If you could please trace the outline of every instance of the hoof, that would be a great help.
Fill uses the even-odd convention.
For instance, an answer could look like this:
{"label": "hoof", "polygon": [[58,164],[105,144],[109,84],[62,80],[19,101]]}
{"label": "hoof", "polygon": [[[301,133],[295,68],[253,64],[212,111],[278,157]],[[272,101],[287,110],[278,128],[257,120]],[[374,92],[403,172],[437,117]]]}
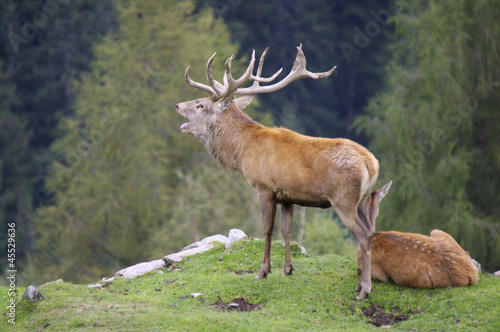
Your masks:
{"label": "hoof", "polygon": [[368,296],[368,294],[372,291],[370,290],[366,291],[368,290],[361,289],[359,292],[359,295],[355,298],[358,300],[365,300]]}
{"label": "hoof", "polygon": [[292,265],[291,268],[285,268],[282,275],[285,276],[289,276],[293,274],[293,272],[295,269]]}
{"label": "hoof", "polygon": [[263,279],[267,278],[267,276],[269,272],[262,272],[262,271],[258,273],[259,274],[255,276],[254,279],[258,280],[259,279]]}

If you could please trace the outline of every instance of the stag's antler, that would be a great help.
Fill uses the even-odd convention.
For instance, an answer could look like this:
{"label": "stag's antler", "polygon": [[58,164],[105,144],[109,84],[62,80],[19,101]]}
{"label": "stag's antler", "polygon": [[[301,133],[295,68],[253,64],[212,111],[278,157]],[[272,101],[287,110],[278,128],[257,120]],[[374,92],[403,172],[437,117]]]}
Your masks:
{"label": "stag's antler", "polygon": [[[190,79],[188,72],[189,70],[189,65],[186,67],[185,76],[187,83],[194,87],[201,89],[209,93],[212,100],[226,98],[232,95],[249,95],[274,92],[283,88],[292,82],[298,79],[307,77],[317,79],[330,76],[335,70],[336,66],[327,72],[317,73],[310,72],[306,68],[306,59],[302,49],[302,43],[297,49],[297,55],[292,69],[288,75],[282,80],[274,84],[260,87],[259,83],[270,83],[282,72],[282,68],[270,77],[266,78],[261,77],[262,69],[265,57],[269,48],[264,51],[260,59],[257,71],[257,75],[253,75],[253,71],[255,62],[255,51],[252,52],[250,63],[245,72],[240,78],[235,80],[231,73],[231,65],[234,58],[232,55],[225,63],[225,73],[223,79],[223,85],[213,78],[211,66],[216,53],[214,53],[207,63],[206,76],[211,86],[196,82]],[[255,82],[252,86],[245,88],[241,87],[251,82]]]}

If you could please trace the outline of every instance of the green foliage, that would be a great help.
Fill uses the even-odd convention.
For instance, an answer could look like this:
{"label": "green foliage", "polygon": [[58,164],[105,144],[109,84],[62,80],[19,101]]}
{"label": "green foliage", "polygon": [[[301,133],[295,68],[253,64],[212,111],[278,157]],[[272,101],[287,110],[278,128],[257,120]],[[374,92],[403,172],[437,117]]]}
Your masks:
{"label": "green foliage", "polygon": [[[243,175],[221,171],[211,160],[206,162],[186,172],[178,169],[177,174],[179,182],[176,188],[171,209],[171,219],[175,221],[175,227],[168,224],[161,225],[151,240],[151,250],[150,257],[153,259],[161,257],[167,253],[177,251],[184,246],[200,240],[207,236],[218,234],[228,235],[228,231],[232,228],[244,229],[246,234],[262,234],[262,217],[256,193],[248,184]],[[177,239],[170,243],[166,242],[166,238]]]}
{"label": "green foliage", "polygon": [[[79,76],[81,72],[88,69],[88,64],[92,56],[92,43],[111,26],[108,21],[113,18],[109,0],[96,2],[87,0],[63,1],[41,1],[33,0],[19,1],[7,0],[0,2],[0,30],[2,34],[0,40],[0,221],[0,233],[5,234],[6,223],[15,223],[18,231],[16,238],[16,263],[21,267],[25,262],[25,255],[33,251],[33,221],[36,207],[49,201],[51,195],[44,189],[45,179],[54,155],[49,149],[50,145],[58,135],[57,124],[61,117],[72,113],[73,89],[71,81]],[[6,256],[6,237],[2,235],[0,239],[0,252],[2,257]]]}
{"label": "green foliage", "polygon": [[448,232],[488,270],[500,269],[500,221],[499,217],[500,194],[498,131],[500,93],[500,53],[498,48],[500,4],[493,1],[472,1],[440,2],[418,1],[399,4],[399,13],[392,18],[401,37],[393,46],[394,59],[389,66],[389,88],[369,104],[366,116],[359,117],[356,122],[357,128],[365,131],[372,140],[370,146],[380,162],[382,183],[390,179],[395,180],[391,192],[382,203],[377,230],[413,231],[428,234],[434,227]]}
{"label": "green foliage", "polygon": [[[200,92],[188,86],[183,79],[185,64],[190,63],[194,69],[192,75],[195,80],[201,80],[207,59],[215,48],[221,55],[213,66],[216,72],[222,72],[225,56],[236,52],[236,46],[230,43],[226,27],[207,10],[193,15],[194,8],[190,2],[165,1],[151,6],[140,1],[130,1],[124,4],[117,4],[119,33],[110,33],[95,48],[96,60],[92,63],[91,72],[75,84],[77,92],[74,115],[61,122],[62,137],[55,142],[53,149],[60,161],[54,163],[53,173],[47,181],[47,186],[54,196],[54,204],[40,209],[36,221],[38,235],[36,244],[37,251],[32,260],[31,276],[40,275],[43,280],[63,279],[80,282],[111,274],[120,267],[130,265],[150,257],[154,245],[162,255],[179,248],[188,237],[178,225],[210,222],[201,215],[195,220],[185,220],[179,209],[176,205],[186,198],[176,193],[176,186],[186,187],[185,180],[178,174],[187,174],[200,163],[209,163],[201,146],[194,138],[179,132],[181,117],[175,113],[175,103],[199,97]],[[194,175],[198,182],[186,184],[193,191],[203,187],[205,178]],[[155,235],[157,242],[149,241]]]}
{"label": "green foliage", "polygon": [[[308,69],[315,71],[325,71],[337,64],[337,70],[330,78],[316,81],[312,80],[302,80],[295,82],[279,92],[258,96],[262,109],[272,112],[276,124],[314,136],[339,137],[353,138],[360,141],[364,139],[350,129],[354,116],[362,113],[370,97],[375,95],[384,85],[384,66],[388,58],[387,45],[390,38],[391,26],[383,21],[393,14],[392,2],[384,0],[357,1],[339,0],[333,2],[328,0],[317,0],[271,1],[197,0],[200,5],[209,5],[215,9],[216,14],[223,17],[231,32],[232,38],[241,43],[240,56],[248,56],[253,48],[259,53],[270,46],[264,69],[264,75],[271,75],[281,67],[286,74],[292,68],[296,53],[295,48],[303,42],[303,49],[308,61]],[[371,12],[384,14],[377,20]],[[284,77],[283,73],[278,79]]]}
{"label": "green foliage", "polygon": [[346,228],[338,217],[332,217],[332,211],[316,210],[315,211],[312,222],[307,222],[305,226],[304,237],[302,244],[306,249],[309,254],[318,255],[329,254],[333,254],[341,256],[355,257],[357,251],[357,247],[353,240],[353,236]]}
{"label": "green foliage", "polygon": [[[294,264],[297,269],[291,277],[282,277],[280,265],[284,262],[284,249],[282,243],[273,242],[271,256],[273,271],[265,280],[254,280],[253,270],[258,269],[263,253],[264,241],[251,240],[236,242],[227,250],[220,243],[209,252],[187,258],[176,265],[180,270],[170,272],[166,269],[160,272],[156,271],[134,279],[117,278],[107,287],[100,289],[60,282],[45,284],[39,287],[40,292],[49,298],[32,303],[23,298],[20,290],[17,295],[16,324],[8,327],[13,331],[37,330],[45,328],[56,331],[81,330],[115,330],[178,331],[182,330],[203,331],[373,331],[381,329],[370,325],[362,310],[374,305],[380,306],[382,311],[396,315],[405,314],[410,318],[393,326],[398,330],[498,331],[500,327],[500,295],[498,291],[500,280],[490,275],[481,275],[477,286],[428,290],[403,287],[390,283],[373,282],[373,290],[367,301],[356,301],[354,288],[359,278],[354,260],[332,255],[307,257],[301,254],[298,246],[294,245],[292,249]],[[212,304],[218,301],[228,303],[240,297],[253,304],[259,304],[258,310],[243,312],[220,311]],[[0,296],[6,297],[8,287],[0,287]],[[5,327],[8,317],[4,314],[0,322]],[[196,292],[204,294],[194,299],[190,294]]]}

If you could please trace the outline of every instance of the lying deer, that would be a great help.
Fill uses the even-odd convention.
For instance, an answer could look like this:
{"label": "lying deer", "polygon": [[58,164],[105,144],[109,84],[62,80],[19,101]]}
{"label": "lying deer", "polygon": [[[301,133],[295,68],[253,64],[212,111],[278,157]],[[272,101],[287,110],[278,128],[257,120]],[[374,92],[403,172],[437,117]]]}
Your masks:
{"label": "lying deer", "polygon": [[[293,268],[290,251],[291,224],[294,204],[322,208],[333,207],[349,230],[355,235],[361,246],[364,259],[363,271],[370,271],[370,250],[374,230],[367,214],[365,202],[372,191],[378,176],[379,164],[376,158],[364,147],[350,140],[338,138],[334,139],[308,137],[283,128],[268,128],[254,121],[242,111],[251,101],[254,95],[278,91],[297,79],[306,78],[318,79],[330,76],[336,67],[326,72],[312,73],[306,69],[306,60],[300,44],[293,68],[287,76],[277,83],[261,86],[260,83],[270,83],[281,73],[282,69],[269,78],[260,77],[267,49],[262,53],[257,71],[254,76],[255,51],[253,52],[249,66],[240,78],[234,79],[231,73],[232,57],[227,60],[222,84],[213,78],[211,68],[215,54],[208,60],[206,74],[210,86],[193,81],[188,75],[189,65],[185,71],[185,78],[188,84],[209,93],[209,97],[176,104],[176,111],[190,121],[179,126],[181,131],[192,134],[204,145],[214,160],[224,167],[241,172],[258,195],[263,216],[263,226],[265,237],[265,248],[263,262],[256,278],[264,278],[271,272],[270,253],[277,204],[281,204],[282,216],[282,234],[284,238],[286,251],[284,275],[292,274]],[[371,281],[369,273],[362,273],[357,288],[359,292],[358,299],[364,299],[371,290]],[[243,87],[252,81],[252,86]]]}
{"label": "lying deer", "polygon": [[[420,288],[431,288],[475,285],[478,280],[478,272],[472,262],[471,258],[449,234],[437,229],[431,232],[429,236],[412,233],[402,233],[393,231],[385,232],[376,232],[373,236],[371,262],[371,279],[387,282],[391,279],[399,285]],[[372,202],[368,208],[369,214],[378,215],[378,205],[389,189],[390,185],[373,193],[367,202]],[[365,267],[364,259],[361,249],[357,252],[357,262],[362,272]],[[373,218],[373,227],[375,227],[375,218]]]}

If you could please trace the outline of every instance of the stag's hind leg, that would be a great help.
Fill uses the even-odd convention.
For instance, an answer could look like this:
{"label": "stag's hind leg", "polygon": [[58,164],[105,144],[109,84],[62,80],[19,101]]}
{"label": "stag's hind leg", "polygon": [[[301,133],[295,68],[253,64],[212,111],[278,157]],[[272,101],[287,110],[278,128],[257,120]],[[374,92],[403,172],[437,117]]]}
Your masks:
{"label": "stag's hind leg", "polygon": [[356,206],[347,207],[331,204],[334,206],[337,213],[346,226],[355,236],[358,240],[362,255],[363,265],[361,268],[361,273],[360,280],[356,288],[359,293],[356,299],[365,299],[371,291],[371,252],[372,240],[374,233],[370,222],[364,213],[359,213]]}
{"label": "stag's hind leg", "polygon": [[363,232],[361,233],[354,233],[359,243],[362,252],[363,262],[362,272],[360,278],[359,282],[356,288],[356,290],[360,292],[356,299],[365,299],[371,291],[371,250],[372,240],[373,234],[366,234]]}
{"label": "stag's hind leg", "polygon": [[284,239],[286,256],[285,259],[285,266],[283,275],[291,275],[294,268],[292,263],[291,254],[290,244],[291,236],[291,225],[293,217],[294,205],[292,204],[287,204],[283,203],[282,206],[282,235]]}
{"label": "stag's hind leg", "polygon": [[258,274],[255,278],[257,279],[266,278],[271,271],[270,257],[271,251],[271,245],[274,228],[275,217],[276,211],[276,204],[277,204],[275,195],[273,193],[265,192],[259,192],[259,200],[262,212],[263,218],[263,228],[265,239],[265,245],[263,263],[262,261],[261,269]]}

